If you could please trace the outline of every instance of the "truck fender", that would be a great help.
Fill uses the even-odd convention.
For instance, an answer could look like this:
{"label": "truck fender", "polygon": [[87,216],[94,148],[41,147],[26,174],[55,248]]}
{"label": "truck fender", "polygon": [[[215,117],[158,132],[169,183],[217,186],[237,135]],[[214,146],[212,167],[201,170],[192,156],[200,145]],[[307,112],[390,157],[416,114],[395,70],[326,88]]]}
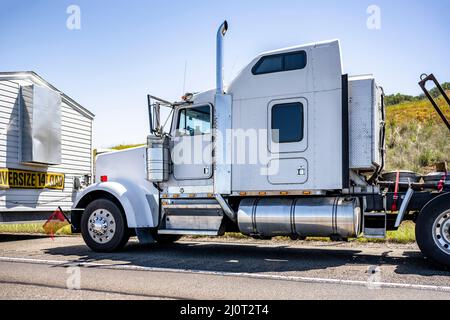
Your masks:
{"label": "truck fender", "polygon": [[96,183],[90,186],[77,195],[73,205],[73,209],[85,209],[88,203],[105,195],[109,195],[119,202],[123,209],[127,222],[128,228],[153,228],[158,226],[159,216],[159,196],[156,190],[147,190],[144,186],[125,181],[116,181]]}
{"label": "truck fender", "polygon": [[450,203],[450,192],[446,192],[448,193],[443,193],[434,198],[424,205],[424,206],[421,210],[420,214],[424,214],[430,210],[435,206],[442,203]]}

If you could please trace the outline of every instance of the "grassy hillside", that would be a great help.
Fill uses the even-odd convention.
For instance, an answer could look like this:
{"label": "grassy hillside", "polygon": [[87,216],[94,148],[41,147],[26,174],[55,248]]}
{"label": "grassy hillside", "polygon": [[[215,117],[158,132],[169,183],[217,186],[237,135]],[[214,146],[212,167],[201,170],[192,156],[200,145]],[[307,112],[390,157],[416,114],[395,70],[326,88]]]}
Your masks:
{"label": "grassy hillside", "polygon": [[[426,98],[424,94],[417,96],[406,95],[401,93],[396,93],[398,94],[387,95],[385,98],[385,102],[386,106],[389,106],[399,104],[403,102],[409,102],[418,101]],[[428,91],[433,98],[438,98],[441,94],[438,88],[436,87]],[[444,90],[450,90],[450,82],[445,82],[447,83],[442,83],[441,86]]]}
{"label": "grassy hillside", "polygon": [[[387,159],[386,170],[406,169],[422,173],[433,171],[433,167],[436,162],[450,161],[450,133],[428,100],[424,99],[403,102],[399,104],[388,106],[386,111],[387,123]],[[447,105],[442,97],[437,99],[439,105],[450,120],[450,109]]]}

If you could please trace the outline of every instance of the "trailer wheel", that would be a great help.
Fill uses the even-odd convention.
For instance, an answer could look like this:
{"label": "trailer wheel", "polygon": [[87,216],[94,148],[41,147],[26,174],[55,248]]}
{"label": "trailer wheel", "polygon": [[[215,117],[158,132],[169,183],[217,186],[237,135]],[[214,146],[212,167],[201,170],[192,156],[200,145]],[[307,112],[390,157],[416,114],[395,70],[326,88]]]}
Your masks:
{"label": "trailer wheel", "polygon": [[84,240],[88,247],[97,252],[112,252],[120,250],[125,246],[129,239],[130,235],[127,227],[126,220],[122,211],[113,201],[106,199],[97,199],[90,203],[82,216],[81,225],[81,232]]}
{"label": "trailer wheel", "polygon": [[423,254],[433,263],[442,268],[449,269],[450,267],[450,192],[437,197],[427,204],[422,210],[418,217],[416,224],[416,239],[419,247]]}

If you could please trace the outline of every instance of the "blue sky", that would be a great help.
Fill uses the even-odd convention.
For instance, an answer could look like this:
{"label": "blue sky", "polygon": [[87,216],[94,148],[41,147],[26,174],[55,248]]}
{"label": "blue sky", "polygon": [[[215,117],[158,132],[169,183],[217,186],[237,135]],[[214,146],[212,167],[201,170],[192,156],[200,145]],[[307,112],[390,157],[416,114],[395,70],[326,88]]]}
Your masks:
{"label": "blue sky", "polygon": [[[450,80],[450,41],[449,0],[420,1],[408,0],[327,0],[307,1],[281,0],[173,1],[115,0],[0,0],[0,71],[33,70],[97,115],[94,124],[94,146],[106,147],[121,143],[137,143],[145,141],[148,130],[146,94],[150,93],[175,101],[183,94],[185,64],[187,63],[186,91],[202,91],[215,87],[215,35],[218,25],[226,18],[230,24],[225,50],[225,77],[227,82],[256,55],[263,51],[305,43],[337,38],[341,40],[344,71],[350,74],[374,74],[387,93],[400,92],[419,95],[418,79],[420,74],[433,72],[442,82]],[[74,4],[81,8],[81,30],[70,30],[66,27],[67,7]],[[381,30],[369,30],[365,24],[370,15],[366,12],[369,5],[377,5],[381,11]]]}

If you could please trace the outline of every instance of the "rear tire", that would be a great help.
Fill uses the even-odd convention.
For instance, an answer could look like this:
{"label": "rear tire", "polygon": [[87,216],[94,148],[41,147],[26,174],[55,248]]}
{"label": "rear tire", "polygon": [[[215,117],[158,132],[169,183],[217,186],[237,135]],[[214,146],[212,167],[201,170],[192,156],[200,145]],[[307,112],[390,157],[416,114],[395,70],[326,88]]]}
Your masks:
{"label": "rear tire", "polygon": [[82,216],[81,223],[81,232],[84,240],[89,248],[96,252],[112,252],[117,251],[123,248],[129,240],[130,234],[127,225],[124,213],[122,211],[114,202],[108,199],[97,199],[90,203],[86,208]]}
{"label": "rear tire", "polygon": [[424,256],[437,266],[448,270],[450,267],[450,192],[439,196],[427,204],[420,213],[416,222],[416,240],[418,245]]}

